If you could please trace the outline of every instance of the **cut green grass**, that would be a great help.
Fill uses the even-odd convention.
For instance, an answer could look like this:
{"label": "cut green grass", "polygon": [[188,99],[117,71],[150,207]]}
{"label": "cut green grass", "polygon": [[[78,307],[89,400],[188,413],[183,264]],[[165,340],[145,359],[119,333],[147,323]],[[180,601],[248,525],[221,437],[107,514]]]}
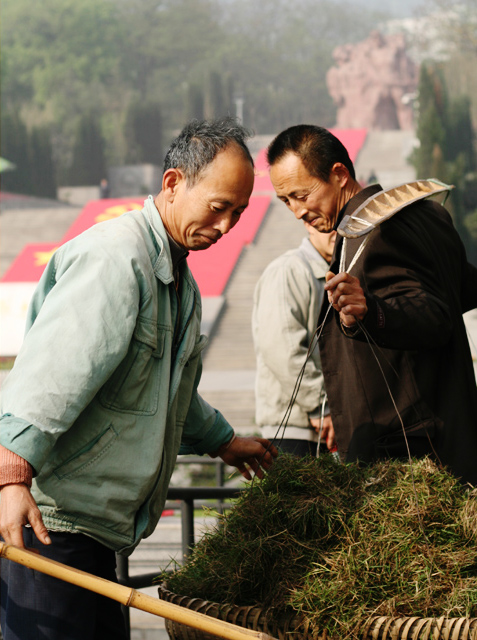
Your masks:
{"label": "cut green grass", "polygon": [[329,456],[299,459],[282,454],[261,482],[255,480],[250,489],[239,497],[234,508],[219,518],[217,526],[206,532],[186,566],[167,578],[167,586],[174,593],[225,604],[256,605],[270,611],[272,616],[295,612],[318,634],[326,630],[331,637],[356,638],[369,616],[477,617],[477,490],[464,488],[454,477],[427,459],[410,464],[388,460],[368,467],[338,464]]}

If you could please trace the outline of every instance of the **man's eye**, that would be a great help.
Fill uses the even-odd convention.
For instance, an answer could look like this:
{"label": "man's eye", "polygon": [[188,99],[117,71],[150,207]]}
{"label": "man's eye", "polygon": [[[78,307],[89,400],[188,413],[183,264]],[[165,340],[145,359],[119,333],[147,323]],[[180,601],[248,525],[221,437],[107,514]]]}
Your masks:
{"label": "man's eye", "polygon": [[225,211],[225,208],[217,206],[212,205],[212,210],[217,213],[221,213],[221,212]]}

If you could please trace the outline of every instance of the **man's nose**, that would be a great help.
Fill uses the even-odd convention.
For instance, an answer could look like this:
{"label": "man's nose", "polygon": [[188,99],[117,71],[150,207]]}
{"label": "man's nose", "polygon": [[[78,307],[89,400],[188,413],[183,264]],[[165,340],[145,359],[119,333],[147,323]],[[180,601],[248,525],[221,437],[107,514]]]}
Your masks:
{"label": "man's nose", "polygon": [[294,214],[297,219],[300,220],[304,218],[307,214],[308,210],[304,203],[298,200],[297,200],[293,202],[291,207]]}
{"label": "man's nose", "polygon": [[223,235],[229,232],[236,222],[233,219],[233,213],[224,213],[217,222],[216,227],[221,233]]}

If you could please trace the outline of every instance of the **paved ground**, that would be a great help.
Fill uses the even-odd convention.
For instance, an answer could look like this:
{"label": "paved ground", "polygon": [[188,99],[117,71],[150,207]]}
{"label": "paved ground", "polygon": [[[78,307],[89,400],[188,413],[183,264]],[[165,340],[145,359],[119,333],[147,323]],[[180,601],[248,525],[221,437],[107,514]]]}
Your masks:
{"label": "paved ground", "polygon": [[367,182],[370,175],[374,173],[384,190],[416,179],[414,168],[408,164],[408,159],[417,141],[413,131],[372,131],[368,132],[366,139],[355,164],[356,176],[361,181]]}
{"label": "paved ground", "polygon": [[7,269],[27,243],[53,243],[60,241],[80,212],[81,208],[69,206],[52,200],[26,198],[0,202],[0,277],[4,275]]}
{"label": "paved ground", "polygon": [[[129,571],[131,576],[147,573],[157,570],[158,573],[174,566],[174,560],[180,563],[181,559],[181,522],[180,515],[162,518],[154,534],[140,545],[130,558]],[[155,615],[134,609],[130,609],[131,640],[167,640],[168,636],[163,619]],[[207,527],[213,526],[215,520],[211,518],[195,518],[195,525],[196,540]],[[157,586],[139,590],[153,597],[157,597]]]}

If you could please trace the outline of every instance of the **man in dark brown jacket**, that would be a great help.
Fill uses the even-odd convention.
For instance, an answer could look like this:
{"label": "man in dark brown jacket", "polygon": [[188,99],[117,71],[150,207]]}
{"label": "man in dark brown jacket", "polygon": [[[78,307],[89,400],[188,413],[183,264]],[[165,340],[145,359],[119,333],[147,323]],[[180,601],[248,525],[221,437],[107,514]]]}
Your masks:
{"label": "man in dark brown jacket", "polygon": [[[319,323],[325,322],[320,341],[321,360],[338,450],[343,460],[368,462],[385,457],[406,458],[408,449],[415,456],[429,455],[449,468],[464,481],[477,485],[477,390],[472,361],[462,313],[477,307],[477,269],[467,262],[464,248],[447,211],[435,202],[421,200],[403,208],[371,232],[361,253],[350,270],[349,265],[363,243],[363,238],[347,240],[346,265],[340,269],[344,238],[338,235],[327,279],[328,300],[324,301]],[[312,125],[299,125],[286,130],[277,136],[268,149],[271,179],[278,196],[293,212],[297,218],[307,221],[321,231],[336,229],[345,215],[349,215],[382,188],[376,184],[363,189],[356,180],[353,166],[343,145],[327,130]],[[333,308],[327,313],[330,302]]]}

